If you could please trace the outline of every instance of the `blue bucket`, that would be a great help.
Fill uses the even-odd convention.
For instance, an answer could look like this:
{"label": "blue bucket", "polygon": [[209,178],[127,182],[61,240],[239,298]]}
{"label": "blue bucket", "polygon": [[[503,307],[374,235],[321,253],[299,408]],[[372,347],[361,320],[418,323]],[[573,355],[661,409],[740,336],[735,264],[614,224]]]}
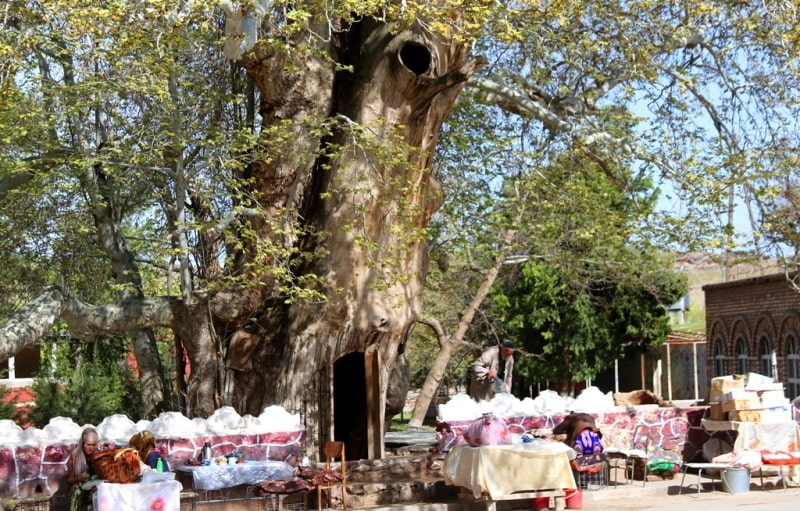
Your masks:
{"label": "blue bucket", "polygon": [[748,469],[739,467],[730,467],[722,470],[722,481],[724,490],[731,494],[749,492],[750,486],[750,472]]}

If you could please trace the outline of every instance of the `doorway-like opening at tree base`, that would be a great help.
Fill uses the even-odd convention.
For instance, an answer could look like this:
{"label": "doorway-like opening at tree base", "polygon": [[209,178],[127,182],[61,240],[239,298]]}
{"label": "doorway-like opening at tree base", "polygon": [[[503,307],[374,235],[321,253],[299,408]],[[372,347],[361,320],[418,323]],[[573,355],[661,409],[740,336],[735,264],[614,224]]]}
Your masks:
{"label": "doorway-like opening at tree base", "polygon": [[345,442],[346,453],[347,459],[368,459],[368,451],[367,421],[368,415],[366,397],[366,385],[365,356],[363,352],[354,352],[346,355],[337,360],[334,364],[333,392],[334,440]]}

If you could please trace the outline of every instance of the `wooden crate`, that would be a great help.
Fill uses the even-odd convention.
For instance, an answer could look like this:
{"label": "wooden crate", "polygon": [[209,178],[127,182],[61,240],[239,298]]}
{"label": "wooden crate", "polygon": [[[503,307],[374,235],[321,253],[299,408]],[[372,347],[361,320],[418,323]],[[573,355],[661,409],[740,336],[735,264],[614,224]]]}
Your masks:
{"label": "wooden crate", "polygon": [[747,410],[759,407],[760,405],[760,400],[756,399],[733,399],[731,400],[722,402],[722,411],[726,412],[730,412],[736,410]]}
{"label": "wooden crate", "polygon": [[723,410],[722,403],[718,402],[709,403],[709,419],[722,421],[727,420],[728,414],[727,412]]}

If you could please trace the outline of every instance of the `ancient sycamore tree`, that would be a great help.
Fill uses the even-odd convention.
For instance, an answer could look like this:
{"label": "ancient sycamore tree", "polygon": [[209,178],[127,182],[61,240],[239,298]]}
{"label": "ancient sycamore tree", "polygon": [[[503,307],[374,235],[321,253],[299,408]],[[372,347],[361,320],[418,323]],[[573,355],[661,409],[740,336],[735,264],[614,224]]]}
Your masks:
{"label": "ancient sycamore tree", "polygon": [[[149,416],[163,409],[163,372],[154,348],[156,329],[166,328],[190,366],[185,391],[185,413],[205,417],[223,404],[256,415],[272,404],[303,414],[311,445],[331,435],[331,364],[347,352],[366,352],[373,375],[370,400],[381,404],[389,372],[409,327],[418,319],[428,260],[425,226],[442,201],[442,192],[429,170],[441,125],[461,90],[482,61],[469,55],[471,36],[488,13],[488,4],[273,2],[176,2],[157,0],[106,2],[12,0],[3,7],[2,82],[3,161],[0,175],[3,223],[10,251],[5,255],[17,271],[3,299],[20,305],[0,332],[0,359],[38,342],[63,323],[72,337],[87,339],[122,331],[132,338]],[[42,260],[65,262],[70,258],[84,262],[64,275],[41,267]],[[34,293],[30,285],[49,280],[59,284]],[[72,282],[97,292],[79,297]]]}

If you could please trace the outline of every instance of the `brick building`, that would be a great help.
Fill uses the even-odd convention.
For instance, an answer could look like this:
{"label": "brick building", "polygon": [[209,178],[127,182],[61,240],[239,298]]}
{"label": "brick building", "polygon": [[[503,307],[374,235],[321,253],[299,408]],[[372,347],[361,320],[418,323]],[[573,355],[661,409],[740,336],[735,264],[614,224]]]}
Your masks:
{"label": "brick building", "polygon": [[752,372],[770,376],[783,383],[788,398],[793,399],[800,396],[800,292],[792,287],[783,273],[703,286],[705,294],[707,352],[706,367],[709,377]]}

